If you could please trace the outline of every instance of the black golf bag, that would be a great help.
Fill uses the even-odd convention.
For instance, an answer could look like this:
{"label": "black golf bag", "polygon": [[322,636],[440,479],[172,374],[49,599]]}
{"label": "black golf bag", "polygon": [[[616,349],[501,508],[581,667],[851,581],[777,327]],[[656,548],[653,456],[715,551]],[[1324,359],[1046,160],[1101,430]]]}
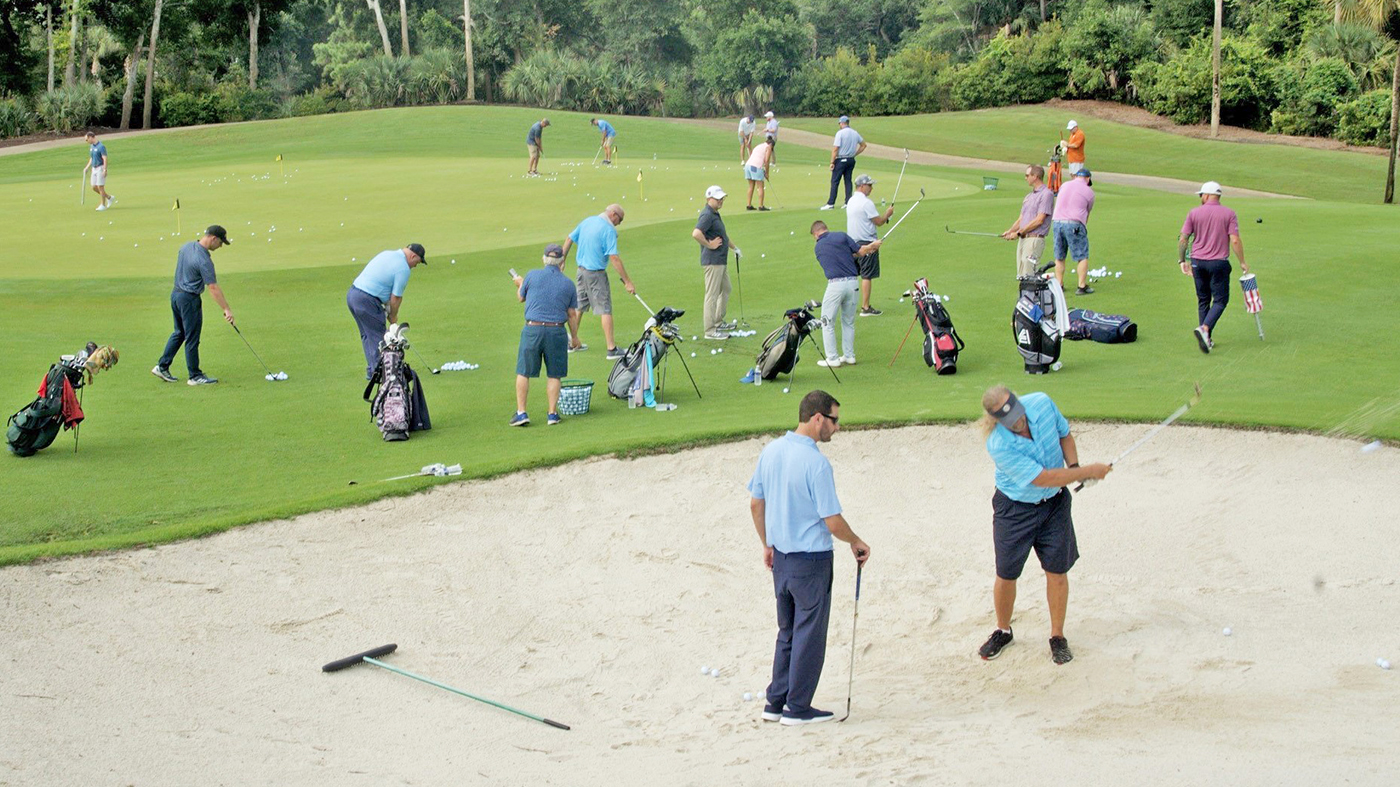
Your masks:
{"label": "black golf bag", "polygon": [[409,325],[392,326],[380,343],[378,363],[365,389],[363,399],[371,404],[371,416],[386,442],[409,440],[409,432],[430,429],[431,425],[419,378],[406,362],[404,356],[409,344],[403,333]]}
{"label": "black golf bag", "polygon": [[929,292],[927,278],[921,278],[916,281],[911,295],[917,318],[924,332],[923,358],[928,366],[934,368],[938,375],[956,374],[958,354],[966,345],[955,330],[951,318],[938,295]]}
{"label": "black golf bag", "polygon": [[1040,274],[1019,277],[1019,297],[1012,314],[1011,325],[1015,342],[1024,360],[1025,372],[1032,374],[1043,374],[1049,371],[1052,364],[1057,362],[1060,354],[1062,338],[1056,323],[1055,304],[1049,283]]}
{"label": "black golf bag", "polygon": [[81,353],[63,356],[59,363],[52,365],[41,381],[37,398],[8,418],[6,434],[7,447],[15,456],[26,457],[52,445],[61,429],[75,429],[85,418],[75,393],[92,380],[92,374],[117,364],[118,356],[116,350],[107,346],[99,347],[91,341]]}
{"label": "black golf bag", "polygon": [[766,337],[756,358],[755,364],[763,380],[774,380],[778,375],[791,373],[798,362],[800,346],[821,323],[811,312],[818,305],[810,300],[805,306],[787,310],[784,315],[785,323]]}
{"label": "black golf bag", "polygon": [[[651,377],[651,387],[660,388],[655,382],[656,368],[672,346],[683,342],[679,329],[672,323],[686,312],[668,306],[663,308],[647,321],[642,336],[624,351],[623,356],[617,360],[609,375],[607,385],[609,396],[625,400],[631,392],[634,383],[644,368]],[[649,351],[650,367],[646,366]]]}

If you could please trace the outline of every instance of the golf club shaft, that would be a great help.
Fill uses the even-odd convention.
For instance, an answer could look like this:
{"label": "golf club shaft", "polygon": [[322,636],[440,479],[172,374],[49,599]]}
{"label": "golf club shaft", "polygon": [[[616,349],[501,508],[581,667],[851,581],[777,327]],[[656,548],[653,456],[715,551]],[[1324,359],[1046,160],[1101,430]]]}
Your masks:
{"label": "golf club shaft", "polygon": [[[742,256],[736,249],[735,256],[735,268],[738,297],[740,312],[740,322],[747,328],[747,322],[744,316],[744,312],[742,290],[742,281],[740,261]],[[1262,327],[1261,329],[1261,338],[1262,336]]]}
{"label": "golf club shaft", "polygon": [[853,612],[853,620],[851,650],[848,684],[848,698],[846,714],[842,721],[850,717],[853,693],[854,660],[856,651],[856,637],[858,618],[858,610],[863,563],[857,563],[857,571],[855,597]]}
{"label": "golf club shaft", "polygon": [[241,331],[236,324],[230,323],[245,344],[258,361],[260,365],[263,365],[267,374],[272,375],[271,371],[252,347],[245,337],[242,335]]}
{"label": "golf club shaft", "polygon": [[881,240],[886,240],[904,220],[922,202],[922,196],[905,212],[885,234]]}
{"label": "golf club shaft", "polygon": [[945,224],[945,231],[952,234],[972,235],[973,236],[1001,238],[1001,235],[994,233],[990,233],[970,231],[952,230],[949,226]]}
{"label": "golf club shaft", "polygon": [[364,656],[364,661],[400,675],[414,679],[445,690],[554,727],[565,730],[571,729],[567,725],[539,716],[481,697],[466,692],[417,674],[393,666],[372,657]]}
{"label": "golf club shaft", "polygon": [[421,354],[414,346],[410,344],[410,348],[422,363],[428,366],[435,371],[437,367],[433,367]]}
{"label": "golf club shaft", "polygon": [[[1141,438],[1132,444],[1115,458],[1108,466],[1113,467],[1173,423],[1188,411],[1199,399],[1199,386],[1197,386],[1197,393],[1191,400],[1181,406],[1163,421],[1151,429]],[[1075,486],[1075,492],[1097,483],[1097,479],[1086,479]]]}
{"label": "golf club shaft", "polygon": [[640,296],[639,294],[633,292],[633,295],[649,314],[654,316],[655,314]]}
{"label": "golf club shaft", "polygon": [[897,181],[896,188],[890,203],[892,205],[896,203],[903,176],[909,159],[909,148],[904,148],[904,158],[899,177]]}

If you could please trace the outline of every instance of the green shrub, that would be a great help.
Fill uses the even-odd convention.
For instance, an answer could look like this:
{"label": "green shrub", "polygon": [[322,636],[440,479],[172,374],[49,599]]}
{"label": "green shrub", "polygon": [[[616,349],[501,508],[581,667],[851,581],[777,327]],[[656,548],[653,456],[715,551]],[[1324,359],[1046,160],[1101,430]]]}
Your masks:
{"label": "green shrub", "polygon": [[216,123],[220,121],[220,102],[216,94],[206,93],[173,92],[162,96],[158,103],[160,124],[165,127],[174,127]]}
{"label": "green shrub", "polygon": [[940,111],[948,106],[951,101],[945,80],[940,78],[949,68],[950,59],[947,54],[933,52],[921,46],[909,46],[900,50],[885,60],[875,83],[875,91],[879,114],[898,115]]}
{"label": "green shrub", "polygon": [[1349,144],[1358,145],[1389,146],[1390,142],[1389,130],[1392,107],[1392,99],[1389,90],[1378,88],[1337,106],[1338,118],[1336,136]]}
{"label": "green shrub", "polygon": [[1278,106],[1271,113],[1271,131],[1284,134],[1316,136],[1330,136],[1336,129],[1338,120],[1336,108],[1358,92],[1357,82],[1344,62],[1336,58],[1322,58],[1311,62],[1296,61],[1280,67],[1276,72]]}
{"label": "green shrub", "polygon": [[1088,0],[1065,27],[1061,46],[1062,66],[1068,75],[1068,85],[1063,97],[1121,100],[1130,95],[1130,74],[1140,63],[1153,59],[1160,46],[1160,40],[1145,12],[1137,5],[1115,5],[1110,7],[1102,0]]}
{"label": "green shrub", "polygon": [[431,49],[412,57],[408,69],[407,104],[441,104],[459,101],[465,98],[467,91],[467,79],[465,58],[460,54],[446,49]]}
{"label": "green shrub", "polygon": [[693,88],[686,84],[666,84],[662,91],[662,112],[665,117],[678,117],[685,118],[694,117],[696,113],[696,101]]}
{"label": "green shrub", "polygon": [[952,109],[972,109],[1026,103],[1040,103],[1060,95],[1067,89],[1067,77],[1061,65],[1061,40],[1064,33],[1059,24],[1052,21],[1033,34],[1012,36],[1005,34],[998,35],[979,52],[976,60],[953,70],[949,75],[949,86]]}
{"label": "green shrub", "polygon": [[276,98],[272,91],[263,89],[255,90],[250,89],[245,82],[226,81],[218,85],[213,94],[213,102],[217,118],[214,122],[234,122],[272,118],[280,115],[280,109]]}
{"label": "green shrub", "polygon": [[100,113],[102,98],[100,90],[92,83],[77,83],[69,87],[60,88],[44,93],[39,97],[36,107],[37,114],[44,128],[63,133],[71,132],[89,126]]}
{"label": "green shrub", "polygon": [[796,107],[799,113],[817,115],[840,114],[868,115],[881,113],[874,105],[874,90],[880,66],[871,47],[865,62],[856,54],[847,48],[838,48],[832,56],[809,61],[794,75],[792,89],[785,91],[797,97]]}
{"label": "green shrub", "polygon": [[380,108],[398,106],[405,103],[409,92],[408,79],[409,61],[382,55],[375,55],[345,65],[337,76],[350,103],[357,108]]}
{"label": "green shrub", "polygon": [[[1139,66],[1131,73],[1141,103],[1153,112],[1170,118],[1177,123],[1196,124],[1209,120],[1212,96],[1211,41],[1201,37],[1163,63],[1150,61]],[[1275,101],[1274,92],[1275,61],[1261,45],[1252,40],[1226,35],[1222,41],[1221,115],[1223,123],[1257,129],[1265,128]]]}
{"label": "green shrub", "polygon": [[289,98],[282,105],[282,115],[289,117],[298,117],[334,113],[342,110],[343,100],[330,86],[323,86],[303,94]]}
{"label": "green shrub", "polygon": [[0,138],[9,138],[27,135],[34,132],[38,118],[29,110],[22,97],[6,97],[0,99]]}

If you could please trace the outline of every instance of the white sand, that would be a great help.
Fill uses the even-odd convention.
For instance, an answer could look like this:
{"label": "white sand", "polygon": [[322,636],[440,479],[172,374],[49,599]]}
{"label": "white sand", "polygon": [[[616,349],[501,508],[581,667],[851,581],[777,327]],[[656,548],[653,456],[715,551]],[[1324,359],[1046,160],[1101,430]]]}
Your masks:
{"label": "white sand", "polygon": [[[1073,574],[1067,634],[1077,658],[1064,667],[1049,662],[1043,584],[1033,562],[1022,581],[1015,643],[994,663],[974,655],[991,628],[990,464],[972,429],[935,427],[839,434],[827,448],[849,520],[874,550],[863,583],[852,720],[796,730],[758,721],[761,703],[740,696],[766,687],[774,629],[771,592],[743,490],[762,440],[629,461],[601,459],[489,481],[454,484],[419,496],[249,527],[191,543],[0,570],[0,785],[473,784],[584,785],[869,783],[874,784],[1395,784],[1400,672],[1378,669],[1377,656],[1400,662],[1397,523],[1400,450],[1361,454],[1358,441],[1174,427],[1074,502],[1082,557]],[[839,553],[827,667],[816,704],[844,712],[855,566],[847,550]],[[390,663],[574,726],[562,732],[367,665],[323,675],[320,664],[388,641],[400,644]],[[1081,425],[1078,437],[1085,460],[1112,456],[1147,427]],[[700,676],[702,664],[722,667],[722,678]]]}

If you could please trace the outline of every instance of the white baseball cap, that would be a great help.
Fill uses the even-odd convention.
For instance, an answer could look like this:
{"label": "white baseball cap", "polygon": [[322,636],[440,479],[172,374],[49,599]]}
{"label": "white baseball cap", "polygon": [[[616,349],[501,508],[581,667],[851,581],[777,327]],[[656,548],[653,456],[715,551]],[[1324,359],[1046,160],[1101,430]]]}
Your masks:
{"label": "white baseball cap", "polygon": [[1070,120],[1066,127],[1067,130],[1071,130],[1076,129],[1078,125],[1075,120]]}
{"label": "white baseball cap", "polygon": [[727,195],[719,185],[713,185],[708,187],[705,193],[706,199],[724,199]]}
{"label": "white baseball cap", "polygon": [[1223,193],[1221,185],[1217,182],[1213,181],[1208,181],[1203,184],[1196,194],[1201,195],[1210,195],[1221,196]]}
{"label": "white baseball cap", "polygon": [[774,113],[771,111],[767,111],[764,115],[765,118],[769,118],[770,119],[774,117]]}

